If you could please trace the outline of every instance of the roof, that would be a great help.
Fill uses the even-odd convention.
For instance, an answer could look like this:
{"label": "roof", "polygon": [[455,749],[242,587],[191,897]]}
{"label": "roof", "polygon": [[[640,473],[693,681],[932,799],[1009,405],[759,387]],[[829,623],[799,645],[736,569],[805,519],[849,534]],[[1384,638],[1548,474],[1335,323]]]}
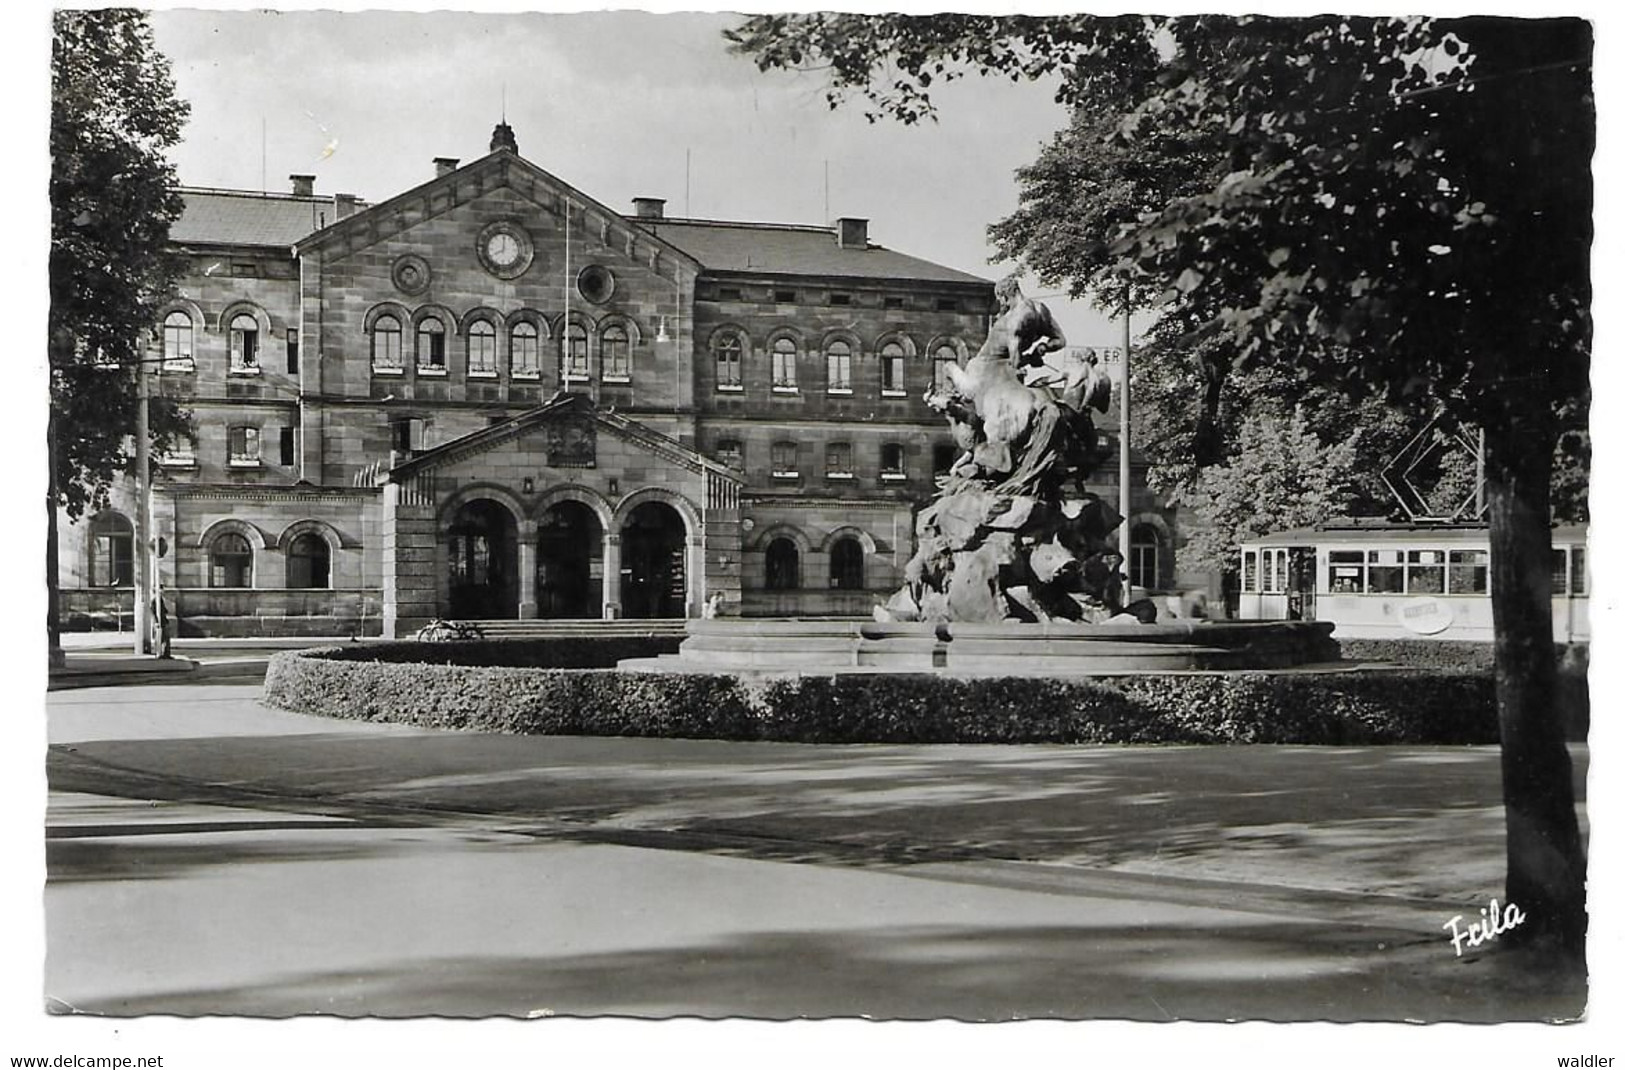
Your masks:
{"label": "roof", "polygon": [[709,270],[766,274],[839,276],[880,280],[910,280],[991,286],[990,280],[869,243],[866,249],[840,248],[831,227],[684,219],[652,219],[625,215],[627,221],[672,243],[690,254]]}
{"label": "roof", "polygon": [[[1488,539],[1488,527],[1483,524],[1434,523],[1388,520],[1381,518],[1339,518],[1316,527],[1285,530],[1242,540],[1242,546],[1313,546],[1336,543],[1347,544],[1380,544],[1390,542],[1418,543],[1427,540],[1443,543],[1485,543]],[[1568,544],[1586,542],[1589,527],[1582,525],[1559,525],[1552,528],[1551,536],[1553,544]]]}
{"label": "roof", "polygon": [[182,216],[170,228],[171,241],[183,244],[229,244],[273,246],[285,249],[337,218],[332,198],[312,197],[214,189],[182,188],[180,192],[185,204]]}

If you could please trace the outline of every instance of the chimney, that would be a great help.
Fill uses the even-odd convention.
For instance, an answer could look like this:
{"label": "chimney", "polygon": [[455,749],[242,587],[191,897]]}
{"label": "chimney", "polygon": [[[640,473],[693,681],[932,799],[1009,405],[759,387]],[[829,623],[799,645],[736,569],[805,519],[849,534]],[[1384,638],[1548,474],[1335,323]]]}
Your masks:
{"label": "chimney", "polygon": [[851,217],[841,217],[836,220],[835,228],[837,244],[840,248],[864,250],[868,249],[867,228],[868,219]]}
{"label": "chimney", "polygon": [[494,152],[503,149],[518,154],[517,144],[513,130],[507,123],[501,122],[494,128],[490,144],[490,151]]}
{"label": "chimney", "polygon": [[457,169],[460,162],[458,158],[436,157],[433,161],[435,169],[435,175],[437,178],[445,175]]}
{"label": "chimney", "polygon": [[303,197],[313,196],[314,192],[315,175],[307,174],[291,174],[289,178],[291,182],[293,195]]}
{"label": "chimney", "polygon": [[664,211],[665,199],[649,197],[633,197],[636,218],[658,220],[664,218]]}
{"label": "chimney", "polygon": [[344,219],[354,214],[357,209],[357,198],[356,194],[338,193],[334,195],[334,205],[335,221]]}

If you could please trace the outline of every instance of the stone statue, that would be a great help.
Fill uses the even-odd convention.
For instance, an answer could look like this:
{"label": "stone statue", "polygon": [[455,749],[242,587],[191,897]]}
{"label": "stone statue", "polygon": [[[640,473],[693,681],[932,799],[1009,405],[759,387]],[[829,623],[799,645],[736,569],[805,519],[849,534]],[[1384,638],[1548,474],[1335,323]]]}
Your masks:
{"label": "stone statue", "polygon": [[1014,276],[996,287],[1000,310],[981,349],[963,368],[947,365],[947,388],[928,390],[924,400],[947,419],[961,453],[939,484],[938,496],[916,518],[917,551],[904,570],[905,587],[874,612],[878,620],[1063,621],[1131,623],[1155,618],[1154,606],[1123,605],[1122,559],[1109,537],[1122,521],[1108,503],[1085,489],[1083,481],[1103,459],[1090,412],[1109,409],[1111,386],[1092,351],[1069,352],[1062,332],[1046,305],[1024,296]]}

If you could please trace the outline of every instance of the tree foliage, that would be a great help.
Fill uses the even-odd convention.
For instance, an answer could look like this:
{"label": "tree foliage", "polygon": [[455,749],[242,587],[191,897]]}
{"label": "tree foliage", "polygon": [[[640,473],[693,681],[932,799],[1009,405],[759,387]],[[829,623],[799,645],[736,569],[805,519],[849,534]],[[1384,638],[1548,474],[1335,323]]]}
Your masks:
{"label": "tree foliage", "polygon": [[[105,497],[109,483],[130,464],[129,440],[136,427],[136,368],[149,354],[157,305],[169,292],[180,267],[167,249],[169,226],[182,210],[173,170],[162,154],[178,142],[188,108],[176,98],[167,62],[157,50],[144,15],[132,10],[59,10],[53,17],[50,199],[52,216],[49,282],[48,347],[55,484],[60,502],[75,516]],[[188,419],[171,401],[153,398],[149,423],[160,450],[191,431]]]}

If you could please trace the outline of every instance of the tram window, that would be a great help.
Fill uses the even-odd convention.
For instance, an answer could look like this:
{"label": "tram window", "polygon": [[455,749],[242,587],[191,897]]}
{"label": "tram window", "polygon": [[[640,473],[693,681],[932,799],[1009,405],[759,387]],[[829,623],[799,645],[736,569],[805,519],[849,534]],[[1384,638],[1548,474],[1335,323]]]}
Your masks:
{"label": "tram window", "polygon": [[1406,575],[1406,591],[1412,594],[1439,594],[1445,591],[1445,553],[1440,550],[1408,550],[1405,555]]}
{"label": "tram window", "polygon": [[1571,586],[1573,594],[1578,596],[1588,594],[1585,568],[1586,560],[1585,556],[1586,552],[1584,547],[1577,547],[1570,548],[1570,554],[1572,562],[1572,581]]}
{"label": "tram window", "polygon": [[1486,594],[1488,589],[1488,552],[1483,550],[1449,550],[1448,591],[1452,594]]}
{"label": "tram window", "polygon": [[1404,569],[1398,550],[1371,550],[1369,554],[1368,580],[1370,594],[1402,594],[1404,590]]}
{"label": "tram window", "polygon": [[1256,551],[1247,550],[1243,554],[1243,565],[1242,590],[1248,592],[1258,592],[1258,556]]}
{"label": "tram window", "polygon": [[1349,551],[1334,551],[1328,552],[1330,594],[1362,594],[1365,590],[1365,552],[1357,550]]}
{"label": "tram window", "polygon": [[1560,597],[1568,595],[1568,553],[1567,548],[1558,548],[1554,547],[1552,551],[1551,578],[1551,595]]}

